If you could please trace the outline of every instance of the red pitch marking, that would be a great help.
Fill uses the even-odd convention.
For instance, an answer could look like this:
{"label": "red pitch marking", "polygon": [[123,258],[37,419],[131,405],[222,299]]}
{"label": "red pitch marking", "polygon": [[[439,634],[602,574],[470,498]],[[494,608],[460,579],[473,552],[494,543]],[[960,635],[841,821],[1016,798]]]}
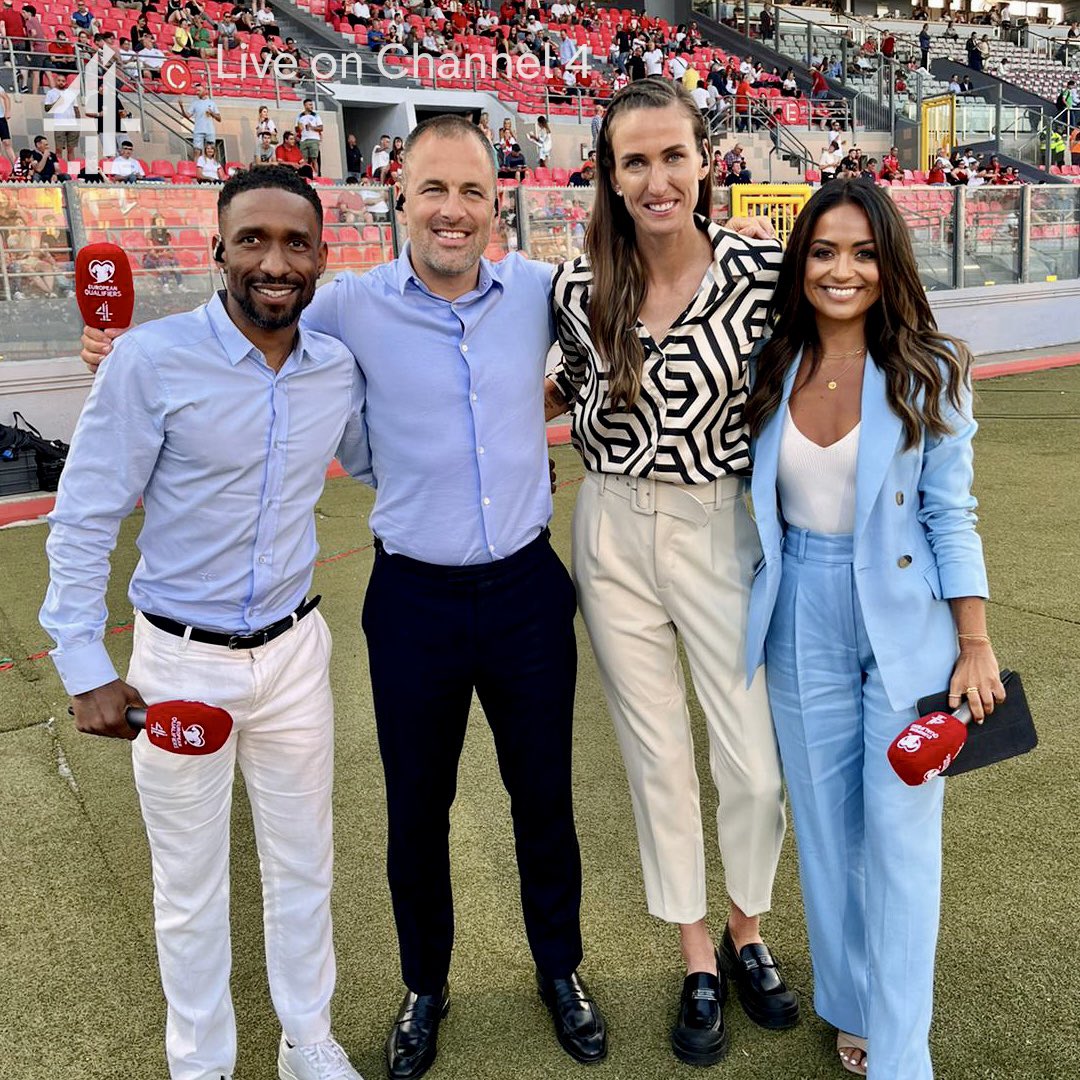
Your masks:
{"label": "red pitch marking", "polygon": [[1029,373],[1071,366],[1080,365],[1080,353],[1054,357],[1038,357],[1016,361],[1005,361],[973,368],[972,376],[974,380],[979,380],[1015,374]]}

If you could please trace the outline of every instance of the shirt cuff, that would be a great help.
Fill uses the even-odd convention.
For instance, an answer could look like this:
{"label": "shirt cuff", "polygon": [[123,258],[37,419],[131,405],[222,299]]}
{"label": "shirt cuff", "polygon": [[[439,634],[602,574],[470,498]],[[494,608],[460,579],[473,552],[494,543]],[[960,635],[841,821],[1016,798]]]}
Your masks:
{"label": "shirt cuff", "polygon": [[102,641],[97,640],[87,644],[67,649],[59,648],[52,651],[51,655],[66,691],[72,696],[93,690],[117,679],[118,675]]}

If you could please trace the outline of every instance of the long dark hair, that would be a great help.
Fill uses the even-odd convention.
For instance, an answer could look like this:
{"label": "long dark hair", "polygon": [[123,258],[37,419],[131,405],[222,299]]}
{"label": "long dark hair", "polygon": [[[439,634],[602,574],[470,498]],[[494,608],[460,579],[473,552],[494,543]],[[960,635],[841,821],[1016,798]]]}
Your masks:
{"label": "long dark hair", "polygon": [[[768,318],[773,333],[758,358],[754,385],[743,414],[752,434],[756,434],[780,405],[785,377],[800,348],[819,345],[815,311],[805,295],[803,285],[805,268],[815,227],[822,215],[841,205],[857,205],[867,216],[875,244],[880,277],[880,297],[866,314],[866,337],[869,354],[886,376],[886,401],[903,423],[906,450],[915,447],[925,432],[939,437],[950,432],[940,410],[943,390],[954,408],[960,408],[960,396],[973,359],[965,343],[939,331],[918,273],[908,227],[892,199],[880,187],[859,178],[833,180],[814,194],[798,215],[786,249]],[[808,375],[812,375],[820,361],[815,347]]]}
{"label": "long dark hair", "polygon": [[[612,125],[621,116],[636,108],[662,109],[676,104],[692,123],[694,148],[704,155],[705,164],[711,166],[711,147],[707,128],[701,112],[687,91],[680,85],[665,79],[648,78],[630,84],[611,99],[597,138],[595,200],[587,230],[585,247],[592,275],[589,308],[591,337],[608,370],[610,401],[632,409],[639,394],[645,352],[634,328],[646,294],[646,271],[636,243],[636,226],[622,199],[614,191],[614,156],[611,138]],[[710,219],[712,203],[712,177],[710,172],[700,183],[694,213]]]}

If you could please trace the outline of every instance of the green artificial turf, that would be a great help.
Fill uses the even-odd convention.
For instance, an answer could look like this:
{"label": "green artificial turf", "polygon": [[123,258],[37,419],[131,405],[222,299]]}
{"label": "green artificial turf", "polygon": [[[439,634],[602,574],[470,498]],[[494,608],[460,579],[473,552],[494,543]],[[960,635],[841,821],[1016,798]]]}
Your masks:
{"label": "green artificial turf", "polygon": [[[1080,1075],[1080,950],[1077,939],[1080,653],[1080,368],[980,382],[977,409],[984,418],[976,446],[977,487],[992,588],[991,627],[1000,660],[1023,673],[1042,739],[1037,753],[948,783],[944,893],[933,1047],[941,1080],[1076,1080]],[[14,661],[0,676],[0,1080],[155,1080],[163,1076],[163,1008],[153,948],[149,862],[125,745],[74,733],[59,682],[48,659],[31,659],[49,644],[36,621],[46,578],[43,526],[0,531],[0,657]],[[337,703],[335,930],[339,970],[333,1029],[368,1080],[384,1075],[380,1048],[402,992],[384,870],[385,810],[358,612],[371,559],[368,491],[343,478],[329,483],[318,507],[322,560],[314,581],[335,638],[333,677]],[[450,1012],[431,1080],[551,1080],[583,1074],[557,1047],[537,996],[521,923],[508,809],[483,716],[475,711],[463,757],[452,839],[457,922]],[[676,934],[646,914],[626,782],[584,631],[579,625],[581,656],[575,741],[575,781],[584,870],[585,976],[610,1020],[610,1059],[587,1073],[599,1080],[647,1080],[703,1074],[674,1062],[666,1040],[681,980]],[[278,1030],[264,981],[258,872],[247,803],[237,787],[233,852],[234,993],[239,1027],[238,1080],[273,1080]],[[827,1029],[810,1013],[795,1031],[777,1035],[758,1030],[731,1006],[732,1053],[712,1074],[738,1080],[840,1077]],[[809,1007],[811,979],[790,835],[765,930]],[[109,647],[121,664],[130,649],[125,585],[136,556],[137,515],[126,523],[114,562]],[[582,467],[571,448],[559,448],[553,541],[564,560],[569,558],[569,523]],[[708,845],[713,926],[723,926],[722,872],[713,842]],[[716,798],[705,783],[702,808],[710,837]],[[707,776],[705,738],[695,709],[701,775]]]}

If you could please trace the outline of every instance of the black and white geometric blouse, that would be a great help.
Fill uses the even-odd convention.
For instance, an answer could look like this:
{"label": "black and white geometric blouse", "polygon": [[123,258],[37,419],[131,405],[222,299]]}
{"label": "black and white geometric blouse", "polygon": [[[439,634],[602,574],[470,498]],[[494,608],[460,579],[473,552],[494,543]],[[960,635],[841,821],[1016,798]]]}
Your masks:
{"label": "black and white geometric blouse", "polygon": [[613,407],[608,397],[605,367],[590,338],[588,307],[592,276],[585,256],[560,265],[553,279],[554,316],[564,360],[552,375],[565,399],[573,403],[572,439],[589,470],[688,484],[700,484],[750,471],[749,436],[742,419],[748,387],[748,357],[762,335],[782,256],[778,241],[747,239],[697,216],[696,225],[708,233],[715,257],[695,296],[660,343],[654,342],[643,324],[636,325],[645,351],[640,395],[632,411]]}

